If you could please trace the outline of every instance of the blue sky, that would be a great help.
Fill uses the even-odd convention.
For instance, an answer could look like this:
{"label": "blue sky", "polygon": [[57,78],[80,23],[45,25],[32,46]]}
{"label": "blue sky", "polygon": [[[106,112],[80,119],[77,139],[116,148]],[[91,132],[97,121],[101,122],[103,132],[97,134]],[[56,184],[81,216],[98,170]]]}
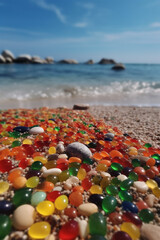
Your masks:
{"label": "blue sky", "polygon": [[11,50],[16,55],[27,53],[33,55],[38,55],[42,57],[48,56],[52,56],[55,60],[59,60],[63,58],[72,58],[80,61],[84,61],[91,58],[97,61],[103,57],[110,58],[123,62],[152,63],[160,63],[160,0],[82,0],[0,0],[0,50],[7,49]]}

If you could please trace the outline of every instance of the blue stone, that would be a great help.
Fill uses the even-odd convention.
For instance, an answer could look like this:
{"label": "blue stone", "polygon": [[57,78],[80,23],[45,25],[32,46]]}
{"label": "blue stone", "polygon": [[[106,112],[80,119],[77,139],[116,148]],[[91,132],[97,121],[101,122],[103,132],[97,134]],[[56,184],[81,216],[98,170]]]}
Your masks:
{"label": "blue stone", "polygon": [[13,212],[14,208],[14,206],[12,202],[5,200],[1,200],[0,203],[0,214],[4,214],[9,215]]}
{"label": "blue stone", "polygon": [[14,131],[21,132],[19,133],[24,133],[29,132],[30,128],[23,126],[20,126],[16,127],[12,130]]}
{"label": "blue stone", "polygon": [[100,209],[102,206],[102,202],[104,198],[104,196],[100,194],[94,194],[90,195],[90,196],[88,200],[90,202],[96,204]]}
{"label": "blue stone", "polygon": [[134,213],[138,213],[138,209],[136,205],[133,203],[128,201],[124,201],[123,200],[122,205],[123,210],[128,211]]}

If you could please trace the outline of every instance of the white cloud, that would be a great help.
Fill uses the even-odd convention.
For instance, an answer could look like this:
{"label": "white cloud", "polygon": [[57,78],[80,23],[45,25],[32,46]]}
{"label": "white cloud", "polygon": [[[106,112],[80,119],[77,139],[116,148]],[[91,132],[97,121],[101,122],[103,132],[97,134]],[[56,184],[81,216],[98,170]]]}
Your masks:
{"label": "white cloud", "polygon": [[155,22],[151,24],[150,23],[150,27],[155,28],[159,28],[160,26],[160,22]]}
{"label": "white cloud", "polygon": [[78,4],[84,8],[89,10],[94,8],[94,4],[92,3],[80,3]]}
{"label": "white cloud", "polygon": [[38,5],[40,7],[49,11],[51,11],[55,13],[57,17],[62,23],[66,23],[66,18],[64,14],[62,14],[61,10],[54,4],[50,4],[48,3],[44,0],[31,0]]}
{"label": "white cloud", "polygon": [[30,35],[35,35],[35,36],[39,35],[43,35],[45,33],[41,32],[38,32],[32,31],[21,29],[12,28],[3,26],[0,26],[0,33],[1,31],[6,32],[11,32],[22,33]]}
{"label": "white cloud", "polygon": [[88,26],[88,23],[86,22],[78,22],[74,24],[75,27],[80,28],[84,28]]}
{"label": "white cloud", "polygon": [[124,42],[129,43],[146,43],[150,44],[155,43],[159,43],[160,45],[160,31],[156,30],[158,31],[129,31],[116,33],[112,33],[96,32],[90,34],[95,36],[95,37],[103,42],[111,42],[120,41],[124,43]]}

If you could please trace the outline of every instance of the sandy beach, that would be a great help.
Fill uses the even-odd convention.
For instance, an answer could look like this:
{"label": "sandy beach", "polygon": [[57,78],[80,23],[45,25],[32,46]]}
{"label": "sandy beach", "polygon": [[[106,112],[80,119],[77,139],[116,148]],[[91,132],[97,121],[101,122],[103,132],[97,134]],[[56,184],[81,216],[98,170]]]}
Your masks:
{"label": "sandy beach", "polygon": [[131,136],[149,143],[156,147],[160,147],[160,108],[158,107],[148,107],[118,106],[91,106],[89,110],[90,113],[97,118],[97,119],[102,118],[105,120],[106,124],[110,125],[113,127],[118,127],[122,132],[127,133]]}

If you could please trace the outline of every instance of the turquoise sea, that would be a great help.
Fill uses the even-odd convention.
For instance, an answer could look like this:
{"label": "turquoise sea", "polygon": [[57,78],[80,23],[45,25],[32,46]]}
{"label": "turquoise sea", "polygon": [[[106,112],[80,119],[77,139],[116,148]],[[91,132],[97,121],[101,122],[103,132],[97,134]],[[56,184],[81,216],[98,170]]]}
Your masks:
{"label": "turquoise sea", "polygon": [[114,71],[111,69],[112,65],[101,65],[97,64],[91,65],[80,64],[76,65],[54,64],[47,65],[15,64],[0,64],[0,109],[13,108],[29,108],[45,106],[52,107],[65,106],[70,107],[74,104],[82,103],[86,103],[94,105],[120,105],[151,106],[160,106],[160,64],[125,64],[127,70],[121,71]]}

